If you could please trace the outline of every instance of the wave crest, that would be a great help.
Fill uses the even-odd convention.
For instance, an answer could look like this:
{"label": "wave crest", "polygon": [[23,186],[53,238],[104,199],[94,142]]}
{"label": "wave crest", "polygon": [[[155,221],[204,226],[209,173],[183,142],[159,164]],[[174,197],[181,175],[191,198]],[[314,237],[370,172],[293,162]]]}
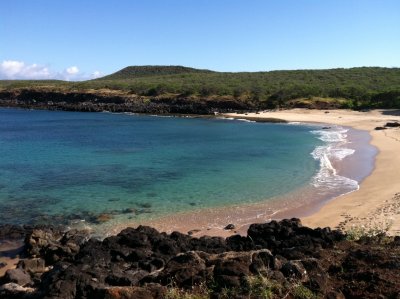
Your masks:
{"label": "wave crest", "polygon": [[347,135],[348,129],[339,126],[323,130],[314,130],[310,132],[318,136],[318,139],[325,142],[325,145],[317,146],[311,154],[315,160],[318,160],[320,164],[320,171],[313,177],[312,184],[313,186],[319,189],[323,192],[339,188],[343,190],[343,193],[347,193],[358,189],[359,185],[357,181],[337,174],[336,170],[331,163],[334,161],[340,161],[350,155],[354,154],[356,150],[345,147],[349,142],[347,139]]}

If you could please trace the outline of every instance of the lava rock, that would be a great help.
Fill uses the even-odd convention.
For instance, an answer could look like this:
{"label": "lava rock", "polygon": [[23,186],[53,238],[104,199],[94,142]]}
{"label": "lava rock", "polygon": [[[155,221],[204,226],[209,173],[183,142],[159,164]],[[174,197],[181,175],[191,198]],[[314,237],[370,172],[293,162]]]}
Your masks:
{"label": "lava rock", "polygon": [[160,274],[157,280],[161,282],[165,285],[174,282],[177,286],[190,288],[191,286],[204,282],[207,275],[205,261],[200,257],[198,253],[192,251],[190,252],[179,254],[170,260]]}
{"label": "lava rock", "polygon": [[31,295],[36,290],[30,287],[24,287],[18,284],[14,283],[7,283],[5,284],[0,286],[0,298],[11,299],[17,299],[32,298]]}
{"label": "lava rock", "polygon": [[22,269],[18,268],[14,269],[10,269],[6,271],[4,279],[4,282],[9,283],[15,283],[21,286],[29,286],[33,284],[32,280],[29,274]]}
{"label": "lava rock", "polygon": [[400,123],[396,122],[387,122],[385,125],[385,127],[400,127]]}
{"label": "lava rock", "polygon": [[24,259],[18,262],[17,268],[20,268],[29,273],[34,274],[38,273],[42,273],[46,271],[45,265],[45,261],[43,259],[39,258],[34,258],[30,259]]}
{"label": "lava rock", "polygon": [[307,272],[303,265],[300,261],[289,261],[283,265],[281,271],[287,278],[299,280],[299,281],[304,282],[308,281],[308,277]]}

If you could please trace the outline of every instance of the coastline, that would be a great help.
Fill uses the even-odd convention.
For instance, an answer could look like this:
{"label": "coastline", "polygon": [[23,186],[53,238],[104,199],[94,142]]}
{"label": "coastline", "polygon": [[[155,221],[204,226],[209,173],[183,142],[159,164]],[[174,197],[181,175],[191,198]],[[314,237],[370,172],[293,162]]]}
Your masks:
{"label": "coastline", "polygon": [[[368,228],[386,228],[389,222],[393,223],[388,232],[395,235],[400,233],[400,185],[396,174],[400,166],[400,128],[392,128],[385,130],[375,130],[375,127],[382,126],[387,122],[400,121],[400,111],[378,110],[362,112],[343,110],[325,110],[294,109],[281,111],[240,114],[225,114],[221,116],[245,119],[250,116],[251,120],[264,119],[277,119],[289,122],[296,122],[338,125],[368,132],[372,137],[371,142],[379,151],[376,156],[374,169],[368,177],[362,179],[359,190],[348,193],[328,201],[316,203],[312,201],[310,205],[293,207],[291,211],[296,210],[296,217],[301,217],[303,225],[311,227],[325,227],[349,229],[353,226],[364,226]],[[236,234],[246,235],[248,226],[253,223],[270,221],[266,215],[271,215],[275,219],[281,219],[294,216],[288,210],[275,212],[270,202],[228,207],[204,209],[192,212],[182,212],[170,217],[164,217],[158,220],[150,220],[140,224],[152,226],[161,231],[166,232],[179,231],[183,233],[191,232],[191,236],[198,237],[206,235],[226,237]],[[109,236],[118,233],[129,225],[137,227],[138,223],[124,223],[115,226],[107,232]],[[5,261],[10,268],[14,267],[19,258],[7,257],[3,256],[0,261]],[[230,223],[235,224],[235,229],[225,230],[224,226]],[[7,270],[3,268],[1,274]],[[2,249],[7,251],[11,248]]]}
{"label": "coastline", "polygon": [[[351,177],[348,173],[355,172],[346,165],[341,170],[341,165],[333,165],[340,175],[342,170],[345,170],[343,175],[362,182],[360,190],[354,191],[338,196],[316,200],[300,201],[300,205],[291,206],[290,199],[283,211],[274,204],[274,200],[261,203],[205,209],[191,212],[184,212],[171,216],[165,216],[159,219],[142,222],[124,223],[112,223],[104,235],[109,235],[117,233],[126,226],[142,224],[153,226],[162,231],[171,232],[175,230],[185,233],[189,231],[195,236],[207,235],[228,236],[237,233],[245,234],[249,224],[257,222],[263,222],[273,219],[280,219],[294,217],[301,217],[305,225],[316,227],[337,227],[343,229],[347,229],[354,225],[360,226],[383,225],[389,221],[394,223],[390,230],[391,234],[400,232],[399,215],[396,209],[399,205],[400,187],[396,187],[396,179],[394,175],[400,164],[396,154],[400,149],[400,128],[394,128],[378,131],[373,129],[390,121],[400,121],[400,112],[393,116],[391,110],[375,110],[364,112],[345,110],[326,110],[292,109],[286,110],[239,114],[235,113],[225,114],[216,114],[217,118],[233,118],[254,121],[297,122],[309,124],[327,125],[331,124],[368,132],[372,138],[371,143],[379,150],[374,171],[367,178],[361,177]],[[236,230],[224,230],[223,227],[230,223],[236,224]],[[359,162],[351,165],[356,169],[363,165]],[[296,198],[297,190],[287,197]],[[313,197],[313,193],[309,192],[304,196]]]}
{"label": "coastline", "polygon": [[[244,119],[248,118],[254,121],[258,119],[277,119],[292,122],[338,125],[368,132],[371,137],[370,144],[378,149],[373,169],[369,176],[362,178],[359,189],[322,202],[312,202],[307,205],[298,206],[286,211],[278,211],[273,214],[273,219],[281,219],[293,216],[293,210],[297,211],[295,217],[300,217],[304,225],[312,227],[328,227],[348,230],[354,227],[363,227],[367,229],[382,229],[393,235],[400,234],[400,186],[395,174],[400,167],[400,158],[398,154],[400,150],[400,128],[392,128],[385,130],[375,130],[376,127],[382,126],[388,122],[400,121],[400,112],[393,110],[373,110],[365,112],[346,110],[327,110],[292,109],[288,110],[240,114],[233,113],[220,115],[226,117]],[[265,216],[270,208],[270,202],[242,206],[217,208],[179,214],[143,223],[154,227],[161,231],[170,232],[175,230],[185,233],[190,232],[194,236],[201,236],[206,235],[227,237],[237,233],[245,235],[249,224],[267,221]],[[236,228],[232,230],[224,230],[223,227],[229,223],[235,224]],[[117,233],[127,225],[115,227],[110,234]]]}
{"label": "coastline", "polygon": [[[321,207],[334,198],[340,196],[337,192],[326,193],[322,195],[317,195],[319,189],[305,186],[282,196],[271,198],[267,201],[244,205],[236,205],[182,212],[169,216],[164,216],[158,219],[141,222],[140,224],[148,225],[156,228],[161,231],[169,233],[173,231],[179,231],[183,233],[189,232],[194,236],[212,235],[225,237],[237,233],[245,235],[250,224],[254,223],[265,222],[275,219],[279,219],[297,217],[306,217],[317,212]],[[340,124],[340,127],[344,127],[353,131],[349,135],[352,144],[351,147],[357,149],[357,156],[353,155],[347,156],[344,163],[348,164],[355,165],[354,169],[348,169],[348,165],[339,168],[343,162],[339,161],[334,166],[337,171],[338,175],[343,175],[359,182],[364,179],[366,175],[371,173],[373,165],[368,166],[360,165],[360,159],[359,154],[366,146],[370,138],[368,133],[358,129],[353,129],[349,126]],[[250,120],[256,121],[258,116],[262,120],[276,118],[290,122],[298,122],[289,118],[276,117],[274,112],[271,116],[269,112],[266,118],[263,113],[250,116]],[[107,236],[117,233],[128,225],[136,226],[139,223],[126,223],[122,224],[117,224],[114,228],[107,232]],[[224,115],[230,118],[246,119],[249,115],[235,114]],[[317,122],[309,120],[303,122],[307,124],[311,124],[326,125],[333,122],[323,121]],[[225,230],[223,229],[228,223],[232,223],[237,227],[233,230]],[[359,171],[360,167],[365,168],[370,168],[366,171]],[[344,194],[355,192],[354,191],[345,191]],[[366,157],[364,152],[361,158]],[[359,139],[364,139],[361,143]],[[329,224],[323,226],[333,226]],[[351,157],[354,157],[353,162]]]}
{"label": "coastline", "polygon": [[340,196],[324,204],[314,214],[302,218],[303,224],[312,227],[337,227],[343,229],[350,229],[355,226],[359,227],[363,226],[367,229],[387,229],[389,234],[400,234],[400,185],[396,174],[400,166],[400,158],[398,154],[400,150],[400,128],[392,128],[385,130],[375,130],[375,127],[382,126],[387,122],[400,121],[400,111],[388,110],[373,110],[366,112],[343,110],[331,110],[325,111],[319,110],[293,109],[284,111],[262,112],[258,114],[250,113],[246,115],[227,114],[228,117],[236,117],[243,118],[247,116],[256,117],[274,117],[293,122],[324,123],[351,127],[360,130],[368,131],[372,138],[370,143],[378,149],[374,168],[371,174],[361,182],[359,190]]}

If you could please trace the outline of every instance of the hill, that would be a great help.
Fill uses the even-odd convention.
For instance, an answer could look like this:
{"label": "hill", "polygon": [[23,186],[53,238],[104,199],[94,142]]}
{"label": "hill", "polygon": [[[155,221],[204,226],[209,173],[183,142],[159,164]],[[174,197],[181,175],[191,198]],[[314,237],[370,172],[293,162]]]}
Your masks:
{"label": "hill", "polygon": [[142,77],[160,76],[169,75],[181,74],[188,73],[210,73],[213,71],[206,70],[202,70],[188,67],[180,66],[153,66],[147,65],[145,66],[129,66],[122,69],[112,74],[96,79],[97,80],[127,80]]}
{"label": "hill", "polygon": [[[272,71],[268,72],[218,72],[207,70],[203,70],[180,66],[130,66],[110,75],[93,80],[78,82],[52,81],[0,81],[0,90],[17,93],[22,90],[55,92],[94,93],[104,96],[120,96],[131,101],[139,99],[152,101],[161,99],[166,105],[184,101],[197,104],[206,101],[210,106],[205,110],[234,110],[303,107],[324,109],[333,108],[349,108],[354,109],[377,108],[400,108],[400,68],[365,67],[345,69]],[[189,113],[197,113],[193,107]],[[211,102],[219,102],[213,106]],[[235,104],[230,106],[226,102]]]}

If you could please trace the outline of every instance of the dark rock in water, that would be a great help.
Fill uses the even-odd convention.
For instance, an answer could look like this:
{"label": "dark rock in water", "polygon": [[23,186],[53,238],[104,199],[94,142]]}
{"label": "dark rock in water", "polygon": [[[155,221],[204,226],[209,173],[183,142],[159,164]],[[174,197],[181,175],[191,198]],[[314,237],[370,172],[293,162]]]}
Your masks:
{"label": "dark rock in water", "polygon": [[99,224],[107,222],[111,220],[112,218],[111,214],[107,213],[103,213],[99,215],[95,218],[95,219],[94,223]]}
{"label": "dark rock in water", "polygon": [[229,224],[223,228],[226,230],[232,230],[236,228],[237,227],[233,224]]}
{"label": "dark rock in water", "polygon": [[375,126],[375,130],[385,130],[388,128],[384,127],[378,127],[380,126],[376,127]]}
{"label": "dark rock in water", "polygon": [[332,128],[328,126],[327,126],[326,127],[322,127],[322,130],[328,130]]}
{"label": "dark rock in water", "polygon": [[134,214],[138,211],[136,209],[132,208],[128,208],[121,210],[121,213],[124,214]]}
{"label": "dark rock in water", "polygon": [[9,283],[15,283],[21,286],[29,286],[33,285],[33,283],[29,274],[22,269],[18,268],[14,269],[11,269],[6,271],[6,273],[4,277],[4,282]]}
{"label": "dark rock in water", "polygon": [[0,240],[19,240],[24,239],[26,235],[32,228],[28,226],[22,227],[24,226],[13,225],[9,225],[5,224],[7,225],[0,225]]}
{"label": "dark rock in water", "polygon": [[151,203],[137,203],[137,206],[142,207],[140,208],[148,209],[152,207]]}
{"label": "dark rock in water", "polygon": [[385,127],[400,127],[400,123],[396,122],[389,122],[385,124]]}

